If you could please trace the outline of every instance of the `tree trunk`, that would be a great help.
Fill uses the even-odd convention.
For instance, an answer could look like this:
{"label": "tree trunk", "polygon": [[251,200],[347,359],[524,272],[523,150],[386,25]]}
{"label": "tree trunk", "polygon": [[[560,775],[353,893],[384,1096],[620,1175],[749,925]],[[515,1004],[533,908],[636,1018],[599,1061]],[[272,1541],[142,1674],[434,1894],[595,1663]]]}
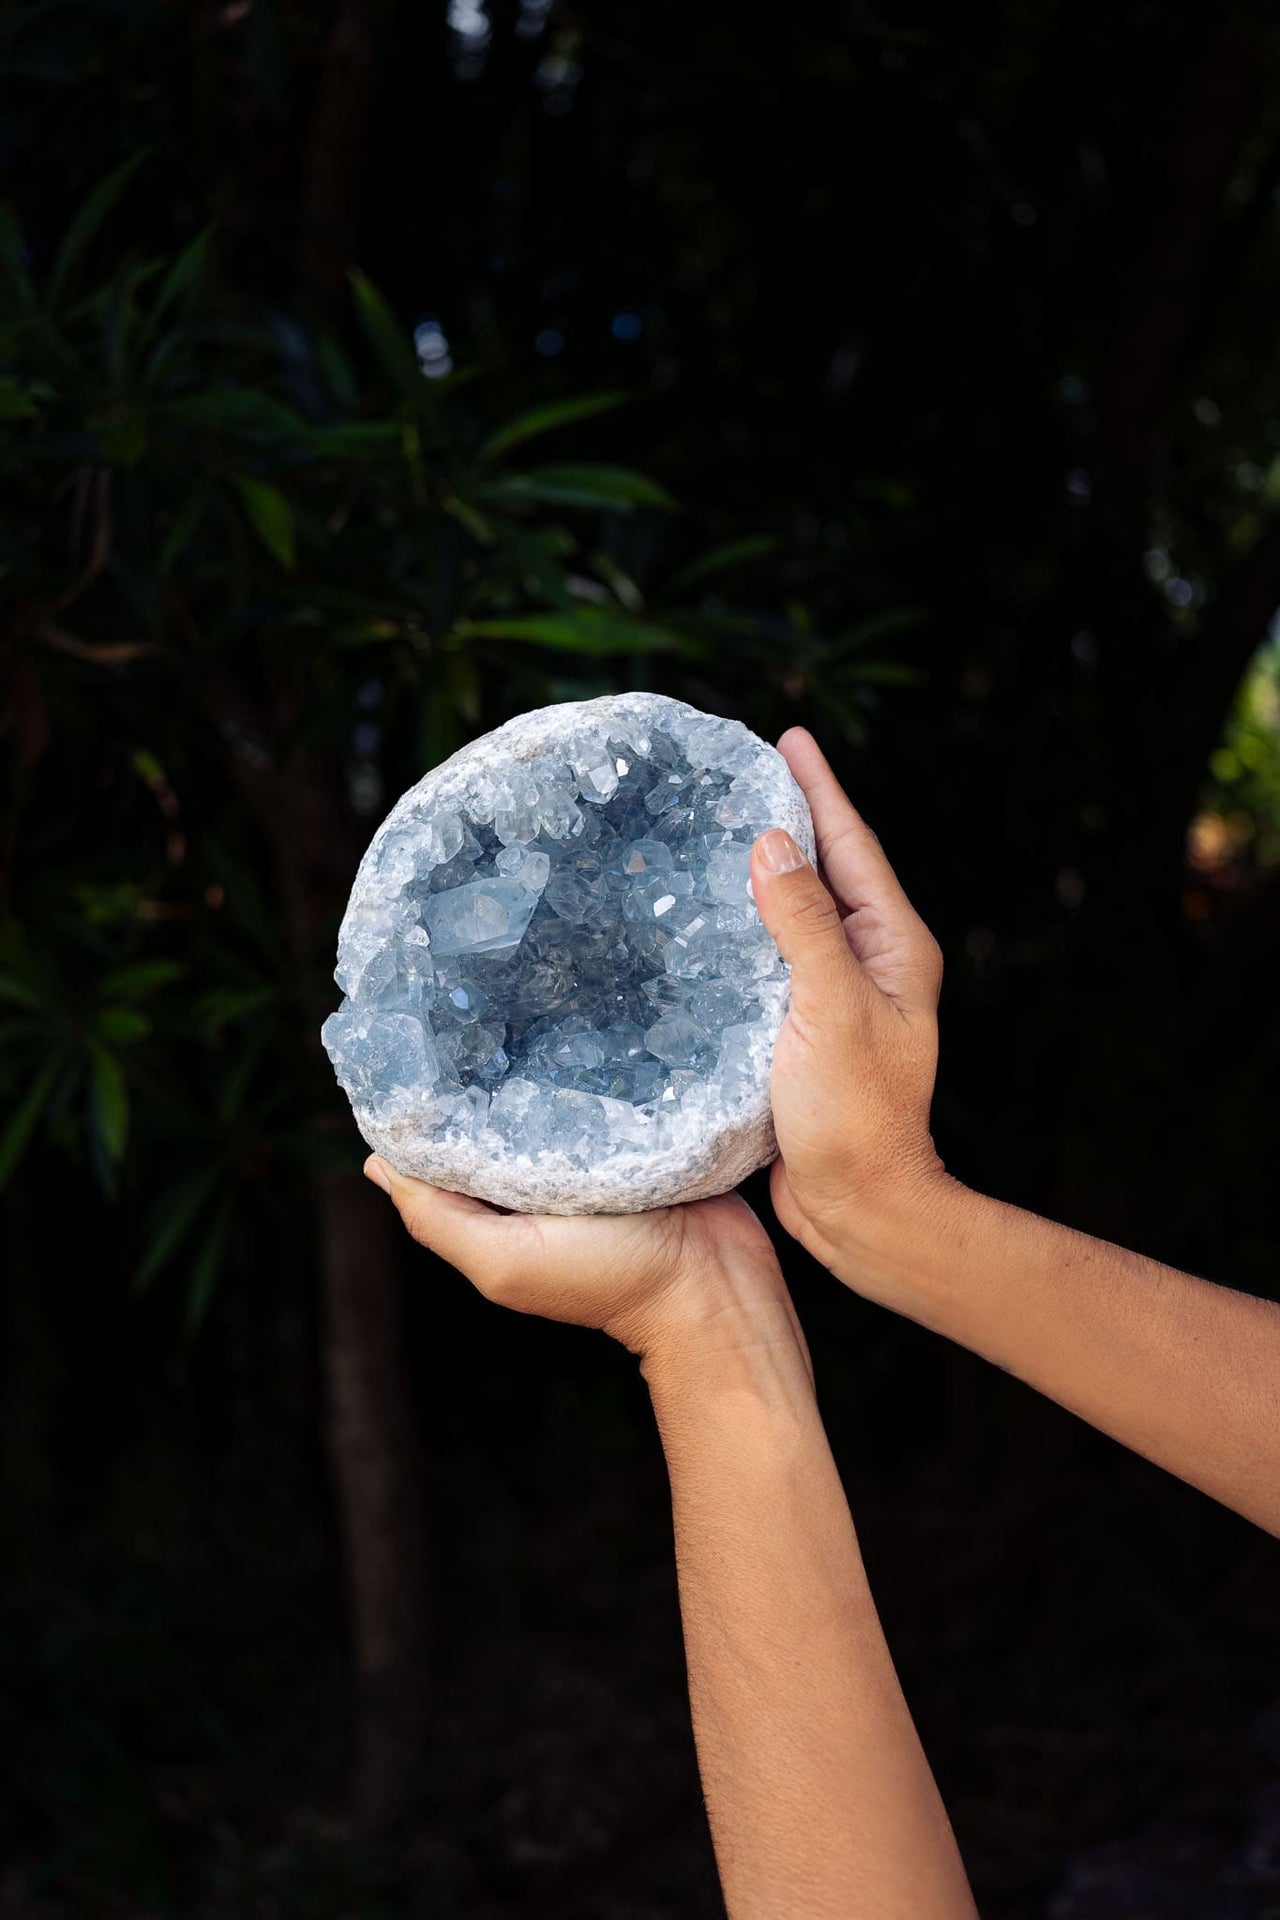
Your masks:
{"label": "tree trunk", "polygon": [[[430,1583],[424,1466],[404,1351],[401,1232],[389,1202],[356,1173],[324,1172],[313,1181],[326,1412],[324,1434],[343,1556],[351,1651],[356,1685],[350,1801],[351,1817],[367,1831],[383,1825],[396,1813],[413,1759],[426,1735],[429,1670]],[[322,756],[295,751],[272,754],[272,736],[289,738],[287,699],[277,727],[271,729],[239,690],[224,684],[209,689],[209,708],[229,747],[234,775],[271,847],[292,957],[304,981],[308,1045],[319,1051],[319,1025],[334,995],[319,973],[319,956],[329,960],[343,903],[362,849],[335,770]],[[349,1127],[352,1121],[335,1092],[334,1119]]]}
{"label": "tree trunk", "polygon": [[405,1371],[399,1233],[394,1213],[383,1197],[358,1175],[325,1173],[315,1183],[326,1410],[325,1434],[342,1544],[356,1690],[351,1813],[360,1828],[377,1828],[394,1812],[423,1740],[428,1702],[428,1572],[419,1443]]}
{"label": "tree trunk", "polygon": [[303,158],[299,259],[301,282],[320,312],[331,318],[339,308],[348,270],[355,263],[363,134],[374,94],[381,48],[394,11],[393,0],[334,0],[327,42],[321,63]]}

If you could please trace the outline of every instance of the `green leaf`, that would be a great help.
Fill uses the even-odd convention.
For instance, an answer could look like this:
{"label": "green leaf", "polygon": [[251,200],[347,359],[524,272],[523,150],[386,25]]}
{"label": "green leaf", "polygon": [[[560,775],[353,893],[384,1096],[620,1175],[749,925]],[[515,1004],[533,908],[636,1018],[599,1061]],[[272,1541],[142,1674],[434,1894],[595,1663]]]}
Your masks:
{"label": "green leaf", "polygon": [[778,542],[773,536],[754,536],[730,542],[711,550],[683,567],[672,578],[669,585],[670,592],[681,593],[695,585],[776,550]]}
{"label": "green leaf", "polygon": [[96,1024],[99,1035],[113,1045],[127,1045],[147,1037],[150,1031],[150,1023],[146,1016],[135,1008],[117,1005],[106,1007],[99,1013]]}
{"label": "green leaf", "polygon": [[837,635],[824,654],[825,659],[832,660],[857,651],[889,635],[918,627],[926,616],[922,609],[913,607],[891,608],[871,615]]}
{"label": "green leaf", "polygon": [[271,984],[241,989],[221,988],[212,990],[200,997],[196,1004],[201,1023],[211,1032],[215,1033],[229,1022],[260,1010],[273,1002],[278,996],[278,990]]}
{"label": "green leaf", "polygon": [[36,417],[38,411],[35,400],[29,389],[10,379],[2,379],[0,383],[0,421],[9,421]]}
{"label": "green leaf", "polygon": [[186,1330],[188,1337],[194,1336],[202,1325],[213,1297],[221,1270],[231,1222],[231,1209],[228,1201],[223,1206],[210,1226],[192,1268],[188,1287],[186,1317]]}
{"label": "green leaf", "polygon": [[240,1111],[248,1088],[272,1038],[271,1028],[264,1023],[257,1023],[250,1029],[245,1043],[241,1046],[238,1056],[228,1067],[222,1082],[217,1103],[217,1116],[220,1121],[228,1121]]}
{"label": "green leaf", "polygon": [[123,192],[133,174],[147,157],[149,149],[145,149],[126,160],[95,187],[73,219],[57,256],[47,285],[45,297],[47,307],[51,310],[55,308],[68,278],[83,252]]}
{"label": "green leaf", "polygon": [[157,571],[160,578],[166,578],[195,533],[206,509],[207,497],[204,493],[193,493],[174,517],[158,556]]}
{"label": "green leaf", "polygon": [[637,621],[607,609],[585,608],[571,612],[502,616],[460,622],[454,631],[459,637],[497,639],[521,642],[564,652],[594,655],[602,657],[655,652],[699,653],[704,650],[692,638],[650,623]]}
{"label": "green leaf", "polygon": [[220,1178],[220,1168],[201,1169],[181,1180],[161,1195],[152,1213],[147,1249],[132,1278],[132,1286],[138,1292],[144,1291],[171,1260],[215,1192]]}
{"label": "green leaf", "polygon": [[349,276],[361,325],[380,365],[398,391],[406,397],[420,398],[427,383],[420,367],[407,329],[395,315],[381,294],[361,272],[353,269]]}
{"label": "green leaf", "polygon": [[465,500],[450,492],[444,496],[442,502],[445,512],[464,526],[478,544],[486,546],[492,545],[496,537],[492,524]]}
{"label": "green leaf", "polygon": [[260,438],[272,443],[282,440],[304,442],[308,434],[307,425],[299,415],[282,402],[267,394],[234,384],[211,386],[207,391],[183,395],[165,403],[163,417],[180,425],[203,431],[246,439]]}
{"label": "green leaf", "polygon": [[12,1116],[0,1139],[0,1190],[5,1187],[22,1159],[35,1128],[46,1106],[66,1057],[60,1050],[47,1060]]}
{"label": "green leaf", "polygon": [[288,571],[295,567],[295,554],[292,510],[284,494],[271,483],[246,475],[233,475],[233,481],[240,496],[246,517],[265,549]]}
{"label": "green leaf", "polygon": [[145,997],[182,976],[186,970],[179,964],[165,959],[147,962],[141,962],[112,971],[103,977],[100,986],[103,998],[110,1000],[135,1000]]}
{"label": "green leaf", "polygon": [[180,303],[197,290],[204,276],[207,266],[212,227],[207,225],[174,260],[161,286],[141,331],[141,340],[144,345],[149,343],[166,313],[176,303]]}
{"label": "green leaf", "polygon": [[660,485],[641,474],[625,468],[586,464],[542,468],[488,482],[480,491],[482,498],[516,504],[524,502],[554,504],[629,511],[639,506],[673,511],[678,504]]}
{"label": "green leaf", "polygon": [[93,1124],[105,1158],[109,1164],[117,1163],[123,1155],[128,1136],[129,1104],[127,1087],[123,1073],[115,1056],[104,1048],[94,1046],[92,1054],[91,1091],[91,1111]]}
{"label": "green leaf", "polygon": [[309,440],[311,448],[320,454],[342,457],[360,457],[380,453],[399,442],[402,429],[396,421],[355,421],[311,429]]}
{"label": "green leaf", "polygon": [[13,974],[3,973],[0,976],[0,1000],[6,1000],[34,1009],[42,1005],[41,995],[28,983]]}
{"label": "green leaf", "polygon": [[515,417],[489,437],[480,449],[480,459],[492,461],[514,446],[565,425],[616,408],[624,403],[627,396],[613,391],[558,401],[532,408]]}

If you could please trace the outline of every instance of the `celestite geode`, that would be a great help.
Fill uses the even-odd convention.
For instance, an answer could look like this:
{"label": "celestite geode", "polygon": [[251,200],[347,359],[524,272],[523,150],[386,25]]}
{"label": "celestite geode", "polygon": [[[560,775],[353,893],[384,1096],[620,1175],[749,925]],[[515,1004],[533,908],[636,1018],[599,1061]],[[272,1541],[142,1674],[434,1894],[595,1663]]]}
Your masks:
{"label": "celestite geode", "polygon": [[788,973],[748,891],[750,844],[768,826],[785,826],[811,858],[814,836],[807,806],[781,755],[742,725],[656,694],[628,693],[528,712],[460,750],[404,795],[376,832],[359,868],[340,934],[336,980],[346,996],[322,1037],[365,1140],[400,1171],[519,1210],[567,1213],[633,1211],[726,1190],[775,1153],[767,1087],[773,1046],[787,1007]]}

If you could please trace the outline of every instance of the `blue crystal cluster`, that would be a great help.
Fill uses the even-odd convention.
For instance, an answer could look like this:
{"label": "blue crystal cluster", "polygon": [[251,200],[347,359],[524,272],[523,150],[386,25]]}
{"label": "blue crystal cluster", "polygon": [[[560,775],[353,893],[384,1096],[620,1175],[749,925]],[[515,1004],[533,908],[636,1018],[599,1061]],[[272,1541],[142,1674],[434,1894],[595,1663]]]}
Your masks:
{"label": "blue crystal cluster", "polygon": [[742,726],[666,701],[664,720],[584,729],[539,756],[502,765],[479,761],[464,781],[395,813],[367,856],[370,907],[347,913],[337,977],[347,996],[322,1029],[324,1044],[354,1107],[383,1115],[412,1096],[416,1127],[472,1135],[489,1128],[499,1149],[558,1152],[580,1166],[654,1142],[668,1116],[697,1104],[710,1082],[724,1098],[760,1051],[762,1001],[786,974],[749,894],[749,853],[754,836],[771,822],[752,772],[766,748]]}

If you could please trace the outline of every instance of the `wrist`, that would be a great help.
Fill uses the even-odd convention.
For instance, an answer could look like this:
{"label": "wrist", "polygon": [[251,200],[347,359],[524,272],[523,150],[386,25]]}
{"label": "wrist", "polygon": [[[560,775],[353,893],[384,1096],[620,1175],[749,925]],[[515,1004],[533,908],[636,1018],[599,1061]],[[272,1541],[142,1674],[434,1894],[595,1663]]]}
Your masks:
{"label": "wrist", "polygon": [[627,1342],[640,1357],[641,1371],[661,1419],[665,1407],[692,1398],[702,1400],[724,1388],[770,1393],[779,1382],[801,1384],[811,1395],[812,1377],[807,1347],[775,1256],[735,1258],[681,1279],[636,1338]]}
{"label": "wrist", "polygon": [[855,1193],[844,1210],[826,1262],[837,1278],[864,1296],[941,1331],[958,1266],[973,1239],[987,1199],[951,1176],[937,1159],[929,1166],[909,1171],[871,1194]]}

